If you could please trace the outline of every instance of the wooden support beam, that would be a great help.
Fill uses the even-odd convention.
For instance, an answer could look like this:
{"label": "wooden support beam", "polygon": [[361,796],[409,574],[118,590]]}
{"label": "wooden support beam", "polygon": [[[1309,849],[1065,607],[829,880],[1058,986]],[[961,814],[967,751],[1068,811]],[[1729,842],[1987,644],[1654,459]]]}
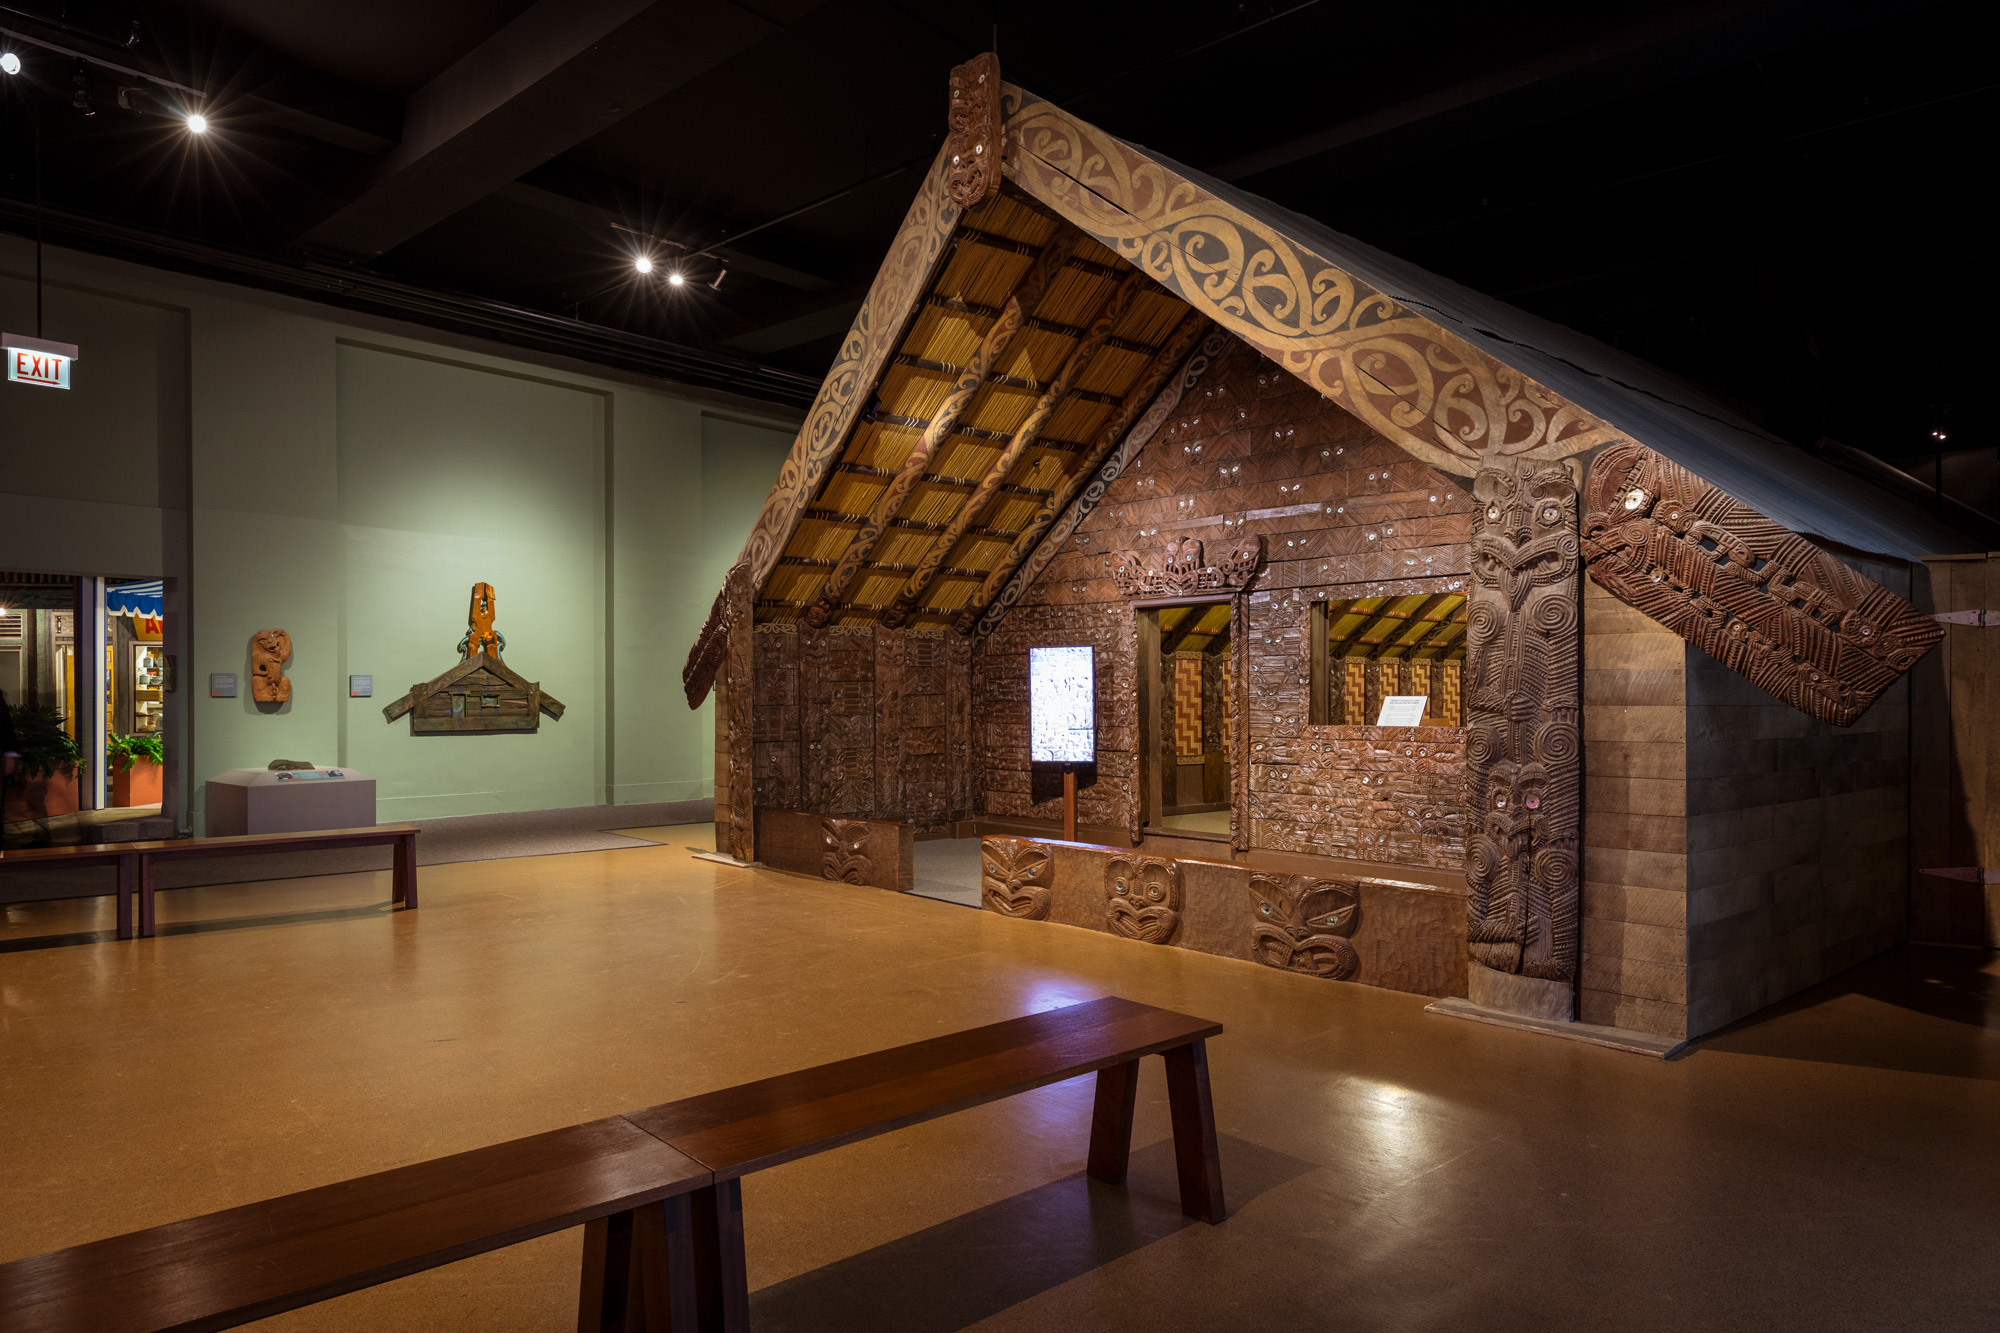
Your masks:
{"label": "wooden support beam", "polygon": [[[1330,659],[1340,660],[1373,628],[1385,617],[1398,598],[1383,598],[1379,606],[1361,613],[1364,617],[1362,624],[1358,626],[1339,643],[1330,649]],[[1354,599],[1357,601],[1374,599]]]}
{"label": "wooden support beam", "polygon": [[[1430,597],[1413,612],[1397,617],[1398,626],[1382,639],[1381,653],[1386,654],[1397,646],[1394,641],[1413,624],[1424,621],[1455,594],[1441,593]],[[1407,657],[1408,653],[1406,649],[1401,655]]]}
{"label": "wooden support beam", "polygon": [[1172,375],[1205,329],[1207,320],[1190,312],[1161,346],[1103,427],[1079,466],[1014,539],[1010,549],[963,608],[953,626],[958,633],[969,636],[977,626],[979,617],[1035,548],[1042,536],[1083,489]]}
{"label": "wooden support beam", "polygon": [[1091,323],[1024,420],[942,535],[935,539],[909,579],[880,615],[881,624],[892,628],[902,625],[918,604],[938,571],[954,552],[966,530],[984,516],[984,512],[1101,347],[1105,344],[1143,280],[1142,274],[1134,269],[1105,299]]}
{"label": "wooden support beam", "polygon": [[1416,655],[1444,636],[1454,623],[1453,613],[1461,608],[1466,600],[1463,594],[1452,594],[1447,596],[1457,599],[1458,606],[1444,607],[1444,614],[1437,619],[1430,629],[1407,646],[1403,655],[1414,659]]}
{"label": "wooden support beam", "polygon": [[[962,367],[908,353],[899,353],[894,359],[894,365],[923,370],[955,379],[964,372]],[[1047,385],[1031,378],[1015,375],[997,373],[989,377],[989,383],[997,387],[1014,388],[1039,394]],[[1102,405],[1115,406],[1121,401],[1117,396],[1099,392],[1072,388],[1071,398]],[[1072,269],[1079,266],[1072,262]]]}
{"label": "wooden support beam", "polygon": [[897,478],[886,488],[867,521],[855,535],[813,607],[805,613],[806,622],[816,629],[825,626],[840,609],[854,578],[917,483],[940,444],[952,433],[958,417],[971,403],[1060,268],[1085,237],[1074,227],[1061,230],[1036,259],[999,312],[973,359],[913,447]]}

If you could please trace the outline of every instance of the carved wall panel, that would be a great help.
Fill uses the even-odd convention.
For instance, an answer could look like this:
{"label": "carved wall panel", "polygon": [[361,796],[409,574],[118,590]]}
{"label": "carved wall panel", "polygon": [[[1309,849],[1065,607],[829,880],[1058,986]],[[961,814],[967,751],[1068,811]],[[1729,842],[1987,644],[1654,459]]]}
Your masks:
{"label": "carved wall panel", "polygon": [[1789,530],[1649,449],[1625,443],[1606,450],[1593,461],[1588,478],[1583,548],[1592,580],[1773,695],[1823,721],[1847,727],[1943,637],[1944,629],[1898,596]]}
{"label": "carved wall panel", "polygon": [[914,831],[907,822],[879,820],[846,819],[809,812],[758,808],[755,812],[754,842],[759,862],[767,867],[827,881],[905,892],[914,887]]}
{"label": "carved wall panel", "polygon": [[1182,903],[1181,867],[1177,861],[1167,858],[1136,855],[1113,857],[1105,867],[1106,921],[1112,932],[1129,939],[1156,944],[1172,943],[1179,929]]}
{"label": "carved wall panel", "polygon": [[1560,464],[1493,458],[1475,476],[1471,592],[1467,613],[1466,747],[1468,804],[1474,820],[1467,830],[1468,942],[1472,960],[1492,970],[1555,981],[1574,981],[1578,957],[1581,748],[1578,493],[1570,472]]}
{"label": "carved wall panel", "polygon": [[1032,840],[990,837],[982,840],[982,899],[987,909],[1018,919],[1047,920],[1051,904],[1053,861],[1047,849]]}
{"label": "carved wall panel", "polygon": [[1253,872],[1249,878],[1249,895],[1252,907],[1252,951],[1257,961],[1269,967],[1330,979],[1346,979],[1356,972],[1360,960],[1350,940],[1358,925],[1360,890],[1356,883],[1293,874]]}
{"label": "carved wall panel", "polygon": [[826,879],[858,885],[869,884],[873,877],[873,866],[868,853],[871,825],[865,821],[828,818],[821,821],[823,847],[822,872]]}
{"label": "carved wall panel", "polygon": [[997,195],[1003,178],[1000,169],[1001,79],[996,55],[986,51],[952,70],[949,77],[948,137],[945,151],[949,156],[948,195],[955,204],[970,211]]}

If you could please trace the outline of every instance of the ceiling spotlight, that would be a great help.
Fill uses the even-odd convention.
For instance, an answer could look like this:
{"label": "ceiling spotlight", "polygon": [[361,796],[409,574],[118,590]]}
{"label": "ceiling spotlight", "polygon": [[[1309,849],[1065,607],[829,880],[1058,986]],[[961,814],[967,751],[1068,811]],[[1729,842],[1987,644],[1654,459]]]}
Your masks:
{"label": "ceiling spotlight", "polygon": [[684,285],[685,279],[681,273],[676,271],[669,274],[668,281],[671,286],[678,287]]}
{"label": "ceiling spotlight", "polygon": [[198,113],[191,113],[186,118],[186,124],[189,131],[195,134],[202,134],[206,132],[209,126],[205,116]]}
{"label": "ceiling spotlight", "polygon": [[13,51],[0,52],[0,71],[8,75],[18,74],[22,68],[22,63],[19,56]]}
{"label": "ceiling spotlight", "polygon": [[641,274],[651,273],[654,265],[649,257],[643,254],[636,257],[634,264],[636,271]]}

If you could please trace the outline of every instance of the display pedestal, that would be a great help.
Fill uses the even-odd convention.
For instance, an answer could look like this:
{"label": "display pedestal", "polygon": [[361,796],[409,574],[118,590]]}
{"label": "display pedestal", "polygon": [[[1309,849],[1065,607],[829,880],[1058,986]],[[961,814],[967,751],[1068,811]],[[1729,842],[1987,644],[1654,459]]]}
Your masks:
{"label": "display pedestal", "polygon": [[231,836],[366,827],[376,825],[376,781],[353,769],[321,769],[280,773],[259,769],[236,769],[215,776],[207,781],[205,832],[208,836]]}

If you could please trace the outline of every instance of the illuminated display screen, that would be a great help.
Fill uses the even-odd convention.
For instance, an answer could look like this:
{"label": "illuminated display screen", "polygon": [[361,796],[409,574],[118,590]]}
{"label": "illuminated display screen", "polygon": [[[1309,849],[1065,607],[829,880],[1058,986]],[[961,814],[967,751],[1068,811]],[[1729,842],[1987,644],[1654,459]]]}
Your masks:
{"label": "illuminated display screen", "polygon": [[1036,762],[1094,764],[1094,649],[1088,646],[1030,648],[1031,759]]}

